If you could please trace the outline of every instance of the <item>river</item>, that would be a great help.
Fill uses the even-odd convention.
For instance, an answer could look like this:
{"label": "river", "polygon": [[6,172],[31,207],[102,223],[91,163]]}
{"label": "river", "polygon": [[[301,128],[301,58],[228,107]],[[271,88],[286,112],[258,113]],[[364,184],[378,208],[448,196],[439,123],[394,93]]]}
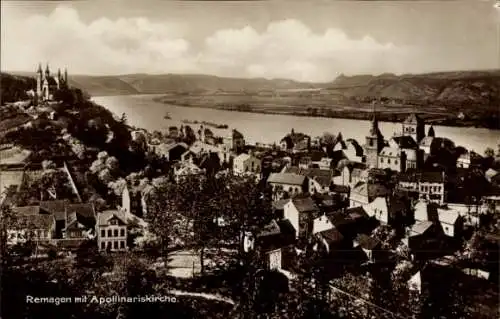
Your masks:
{"label": "river", "polygon": [[[266,143],[279,142],[292,128],[297,132],[301,132],[313,136],[320,136],[325,132],[336,134],[340,131],[344,138],[355,138],[360,144],[364,144],[365,136],[368,132],[370,125],[370,121],[330,118],[299,117],[288,115],[280,115],[238,112],[213,109],[175,106],[153,101],[154,97],[162,95],[123,95],[121,96],[100,96],[91,98],[97,103],[105,107],[117,115],[126,114],[130,125],[147,129],[165,131],[169,126],[181,124],[182,120],[199,121],[205,121],[220,124],[227,124],[230,128],[234,128],[243,133],[247,142],[253,144],[257,142]],[[449,138],[454,141],[457,146],[462,146],[482,155],[488,146],[496,150],[500,142],[500,131],[471,127],[467,128],[461,127],[434,126],[436,136]],[[381,122],[379,126],[382,133],[386,139],[401,131],[401,123]],[[167,112],[172,119],[163,119]],[[426,125],[426,132],[430,127]]]}

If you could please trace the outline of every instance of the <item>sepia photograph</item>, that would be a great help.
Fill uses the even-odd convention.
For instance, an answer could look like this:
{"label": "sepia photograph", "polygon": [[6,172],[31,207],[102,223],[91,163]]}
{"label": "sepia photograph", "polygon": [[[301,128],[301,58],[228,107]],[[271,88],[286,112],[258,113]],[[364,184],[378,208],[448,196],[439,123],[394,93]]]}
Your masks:
{"label": "sepia photograph", "polygon": [[25,1],[1,0],[0,72],[0,319],[130,319],[134,318],[231,319],[496,319],[500,315],[500,0],[389,1],[323,0],[214,1],[124,0]]}

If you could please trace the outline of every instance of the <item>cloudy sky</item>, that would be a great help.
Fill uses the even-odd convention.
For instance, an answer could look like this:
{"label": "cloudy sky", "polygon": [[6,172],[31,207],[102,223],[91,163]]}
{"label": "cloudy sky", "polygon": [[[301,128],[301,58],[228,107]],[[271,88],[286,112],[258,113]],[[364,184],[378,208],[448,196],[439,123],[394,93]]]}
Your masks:
{"label": "cloudy sky", "polygon": [[500,68],[500,11],[493,8],[493,0],[476,0],[430,2],[424,1],[380,2],[326,1],[297,1],[207,2],[142,0],[89,0],[62,2],[53,1],[43,2],[1,1],[1,69],[7,71],[33,71],[38,62],[48,62],[55,67],[67,67],[70,73],[100,75],[135,73],[198,73],[240,77],[287,78],[304,81],[330,81],[340,74],[420,73],[434,71]]}

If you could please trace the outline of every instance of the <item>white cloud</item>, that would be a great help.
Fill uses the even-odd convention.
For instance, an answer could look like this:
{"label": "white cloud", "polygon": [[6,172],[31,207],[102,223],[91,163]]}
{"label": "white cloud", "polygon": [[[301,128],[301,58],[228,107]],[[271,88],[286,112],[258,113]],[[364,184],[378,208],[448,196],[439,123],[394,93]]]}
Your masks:
{"label": "white cloud", "polygon": [[224,76],[275,77],[309,81],[330,81],[340,72],[349,73],[380,72],[381,64],[389,72],[397,72],[409,62],[412,55],[409,50],[390,44],[379,43],[369,36],[359,39],[352,39],[339,29],[328,29],[322,33],[314,33],[308,26],[297,20],[283,20],[270,23],[264,31],[259,32],[249,25],[238,29],[221,29],[204,39],[203,44],[192,43],[183,34],[178,26],[165,22],[153,22],[146,18],[122,18],[115,20],[104,18],[89,22],[82,21],[76,10],[66,7],[58,7],[48,16],[32,16],[24,21],[3,17],[2,32],[2,69],[15,70],[32,70],[38,61],[49,61],[56,66],[67,66],[70,72],[82,74],[118,74],[143,72],[152,73],[172,72],[205,73]]}

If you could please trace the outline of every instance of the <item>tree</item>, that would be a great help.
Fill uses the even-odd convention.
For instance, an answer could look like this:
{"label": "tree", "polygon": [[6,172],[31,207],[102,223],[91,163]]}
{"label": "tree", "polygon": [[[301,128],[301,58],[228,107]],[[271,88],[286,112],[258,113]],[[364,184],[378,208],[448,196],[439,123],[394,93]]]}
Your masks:
{"label": "tree", "polygon": [[[270,194],[262,194],[254,179],[229,175],[207,178],[192,175],[188,176],[178,183],[172,183],[166,180],[153,180],[154,191],[148,204],[148,220],[151,232],[159,237],[165,245],[170,243],[172,238],[172,232],[194,246],[200,254],[200,262],[203,274],[205,252],[206,248],[212,245],[223,245],[239,239],[241,231],[245,229],[254,231],[270,218]],[[220,220],[224,221],[225,226],[217,225]],[[192,236],[186,235],[192,232]]]}
{"label": "tree", "polygon": [[486,158],[487,156],[488,158],[496,156],[495,155],[495,150],[494,152],[493,148],[488,147],[485,151],[484,153]]}

